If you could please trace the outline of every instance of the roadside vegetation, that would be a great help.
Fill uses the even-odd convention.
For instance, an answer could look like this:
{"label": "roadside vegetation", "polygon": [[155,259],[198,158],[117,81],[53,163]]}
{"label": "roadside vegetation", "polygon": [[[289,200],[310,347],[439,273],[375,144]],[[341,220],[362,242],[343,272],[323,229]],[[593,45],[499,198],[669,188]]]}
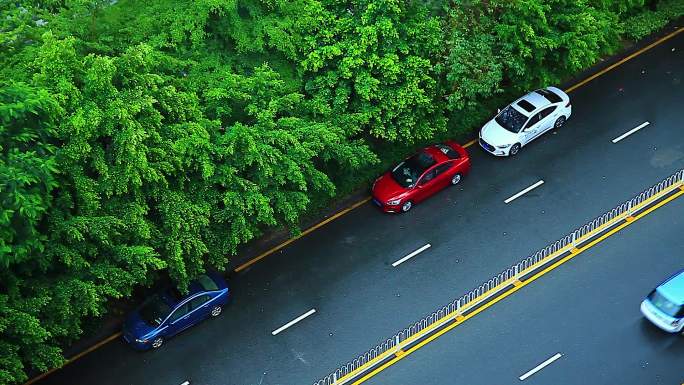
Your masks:
{"label": "roadside vegetation", "polygon": [[621,48],[624,38],[641,38],[682,14],[682,1],[606,0],[463,0],[419,2],[392,0],[201,0],[191,1],[12,0],[0,3],[0,351],[0,384],[21,383],[31,374],[63,364],[62,348],[83,334],[84,322],[103,316],[112,300],[126,298],[136,289],[166,275],[183,289],[192,278],[209,268],[223,269],[239,246],[278,226],[296,232],[300,218],[365,185],[385,167],[420,145],[449,137],[464,140],[505,100],[536,87],[558,83]]}

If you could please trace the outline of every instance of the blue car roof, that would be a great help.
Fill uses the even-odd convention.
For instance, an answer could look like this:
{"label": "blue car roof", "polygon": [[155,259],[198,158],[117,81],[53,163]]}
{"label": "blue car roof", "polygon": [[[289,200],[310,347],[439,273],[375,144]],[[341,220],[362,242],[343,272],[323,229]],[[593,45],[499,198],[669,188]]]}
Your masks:
{"label": "blue car roof", "polygon": [[684,269],[670,278],[659,286],[658,286],[657,290],[664,296],[669,300],[678,305],[684,305]]}

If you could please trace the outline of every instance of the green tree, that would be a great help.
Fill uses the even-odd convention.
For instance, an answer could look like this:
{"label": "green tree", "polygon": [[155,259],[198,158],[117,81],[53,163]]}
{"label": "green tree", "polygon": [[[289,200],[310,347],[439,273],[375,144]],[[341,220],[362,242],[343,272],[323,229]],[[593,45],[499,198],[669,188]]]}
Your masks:
{"label": "green tree", "polygon": [[57,184],[57,171],[55,167],[54,122],[59,110],[56,102],[46,91],[11,81],[0,83],[0,203],[0,265],[0,348],[3,352],[0,359],[0,383],[8,383],[25,379],[24,362],[29,362],[31,366],[45,370],[62,362],[59,352],[54,346],[44,346],[50,335],[40,324],[37,308],[44,304],[44,298],[23,295],[22,290],[25,284],[25,274],[46,263],[45,259],[37,257],[44,253],[48,244],[48,236],[45,230],[45,216],[51,204],[53,192]]}
{"label": "green tree", "polygon": [[449,8],[447,20],[450,47],[446,77],[449,91],[448,95],[449,105],[452,110],[461,112],[476,109],[480,101],[505,90],[509,96],[542,86],[556,84],[566,77],[595,63],[604,54],[612,52],[618,41],[618,17],[610,10],[594,7],[586,0],[561,0],[549,2],[537,0],[487,1],[455,0]]}
{"label": "green tree", "polygon": [[210,248],[216,259],[235,253],[237,246],[259,235],[265,226],[285,224],[295,229],[300,216],[305,213],[313,196],[321,195],[333,196],[335,188],[328,175],[321,171],[322,164],[331,162],[351,172],[376,160],[366,145],[358,141],[349,140],[344,130],[314,117],[321,114],[316,104],[306,100],[303,94],[291,91],[277,73],[264,64],[254,69],[250,76],[233,74],[228,67],[214,68],[210,77],[203,71],[199,74],[191,74],[191,78],[197,77],[207,115],[219,121],[222,128],[217,133],[212,155],[216,167],[210,179],[212,185],[206,201],[211,202],[214,247]]}
{"label": "green tree", "polygon": [[442,39],[439,20],[429,14],[427,9],[418,3],[392,0],[362,0],[358,1],[322,2],[310,9],[310,17],[302,18],[299,27],[302,34],[308,34],[302,47],[304,59],[301,65],[306,83],[306,89],[316,102],[325,104],[329,111],[327,118],[353,136],[378,138],[382,140],[412,142],[429,138],[446,128],[446,120],[443,114],[443,102],[439,97],[438,76],[441,68],[438,60]]}

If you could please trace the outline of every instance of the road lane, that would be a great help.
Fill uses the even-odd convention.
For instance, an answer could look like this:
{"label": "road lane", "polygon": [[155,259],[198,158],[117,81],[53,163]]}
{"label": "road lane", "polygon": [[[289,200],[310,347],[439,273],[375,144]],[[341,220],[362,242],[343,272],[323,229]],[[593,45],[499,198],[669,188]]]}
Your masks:
{"label": "road lane", "polygon": [[543,362],[534,368],[527,372],[518,378],[521,382],[538,372],[542,370],[542,369],[556,361],[558,359],[562,357],[562,353],[556,353],[555,355],[548,359]]}
{"label": "road lane", "polygon": [[[473,164],[471,174],[460,184],[441,193],[404,215],[384,215],[368,204],[323,227],[230,279],[235,301],[219,319],[210,320],[169,341],[162,350],[143,354],[132,352],[118,342],[109,344],[40,382],[39,384],[164,384],[185,382],[208,384],[290,384],[310,382],[446,302],[461,295],[504,268],[684,166],[684,132],[681,128],[681,107],[684,103],[681,81],[684,76],[684,35],[679,36],[572,92],[573,116],[562,129],[547,133],[525,148],[513,159],[498,159],[473,146],[469,148]],[[317,308],[317,316],[274,339],[270,334],[275,325],[306,308]],[[405,255],[430,242],[430,258],[416,258],[398,270],[391,267],[397,256]],[[646,120],[653,126],[615,146],[611,140]],[[512,191],[520,191],[543,178],[544,186],[517,199],[514,206],[503,203]],[[514,368],[518,377],[523,367]]]}
{"label": "road lane", "polygon": [[510,197],[504,200],[504,203],[508,204],[518,198],[540,186],[545,182],[541,180]]}
{"label": "road lane", "polygon": [[617,143],[631,135],[645,127],[651,124],[649,123],[651,122],[645,122],[632,129],[616,138],[612,140],[613,143]]}
{"label": "road lane", "polygon": [[303,314],[282,326],[275,330],[270,333],[275,336],[276,335],[287,329],[292,326],[315,313],[316,311],[315,309],[311,309]]}
{"label": "road lane", "polygon": [[421,253],[432,246],[429,243],[416,250],[396,261],[392,263],[392,267],[396,267],[417,255]]}
{"label": "road lane", "polygon": [[402,385],[425,383],[457,383],[473,385],[520,384],[519,375],[537,364],[550,352],[561,351],[563,358],[527,379],[524,383],[565,385],[576,384],[608,385],[679,384],[684,380],[684,338],[663,332],[643,318],[639,310],[640,301],[661,281],[684,267],[684,236],[684,198],[679,198],[658,209],[480,314],[367,381],[363,385],[389,384]]}

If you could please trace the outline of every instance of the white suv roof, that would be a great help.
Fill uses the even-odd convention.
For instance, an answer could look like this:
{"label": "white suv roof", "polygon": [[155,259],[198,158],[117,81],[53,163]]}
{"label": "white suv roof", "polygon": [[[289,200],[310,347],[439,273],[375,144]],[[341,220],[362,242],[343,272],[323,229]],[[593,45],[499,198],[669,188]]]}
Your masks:
{"label": "white suv roof", "polygon": [[657,290],[662,294],[669,300],[674,303],[680,306],[684,305],[684,270],[676,274],[660,285],[658,286]]}

